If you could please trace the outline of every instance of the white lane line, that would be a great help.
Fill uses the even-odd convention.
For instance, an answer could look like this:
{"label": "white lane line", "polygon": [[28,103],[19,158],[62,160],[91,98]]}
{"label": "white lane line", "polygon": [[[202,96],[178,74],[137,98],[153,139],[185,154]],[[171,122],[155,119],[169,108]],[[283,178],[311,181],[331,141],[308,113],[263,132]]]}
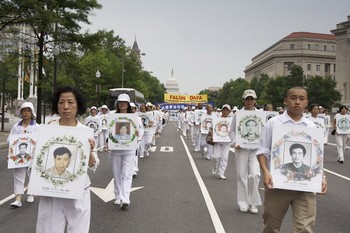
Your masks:
{"label": "white lane line", "polygon": [[225,230],[218,215],[214,205],[207,189],[201,177],[192,157],[188,148],[182,136],[182,134],[180,137],[181,139],[187,154],[189,160],[196,178],[199,185],[204,198],[215,229],[216,233],[225,233]]}
{"label": "white lane line", "polygon": [[[7,202],[8,201],[14,198],[15,198],[15,194],[13,194],[1,200],[0,201],[0,206]],[[24,193],[27,189],[27,188],[26,186],[24,189]]]}
{"label": "white lane line", "polygon": [[324,172],[325,171],[329,173],[344,179],[350,181],[350,178],[339,174],[324,168]]}

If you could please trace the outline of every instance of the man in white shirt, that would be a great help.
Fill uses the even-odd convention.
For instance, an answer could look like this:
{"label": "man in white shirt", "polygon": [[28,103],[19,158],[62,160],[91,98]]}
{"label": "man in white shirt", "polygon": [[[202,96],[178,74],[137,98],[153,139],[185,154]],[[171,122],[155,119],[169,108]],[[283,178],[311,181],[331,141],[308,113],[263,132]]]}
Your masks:
{"label": "man in white shirt", "polygon": [[[281,224],[290,204],[292,208],[293,222],[293,228],[292,232],[313,232],[316,216],[316,193],[279,189],[274,189],[273,184],[273,179],[270,173],[271,146],[273,126],[282,125],[286,125],[296,127],[316,127],[315,124],[303,116],[303,112],[308,104],[307,93],[305,89],[301,87],[294,87],[288,90],[284,103],[287,107],[284,113],[269,120],[263,129],[258,149],[256,153],[260,164],[264,179],[265,193],[263,221],[264,225],[263,233],[280,232]],[[326,178],[323,174],[322,187],[322,192],[323,194],[327,192],[327,183]]]}

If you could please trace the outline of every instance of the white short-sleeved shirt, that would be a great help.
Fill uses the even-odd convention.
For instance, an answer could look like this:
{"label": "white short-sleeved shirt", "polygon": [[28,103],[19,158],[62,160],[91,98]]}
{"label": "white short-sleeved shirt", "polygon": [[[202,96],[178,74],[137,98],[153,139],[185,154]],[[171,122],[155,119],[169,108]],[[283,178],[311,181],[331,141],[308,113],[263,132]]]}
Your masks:
{"label": "white short-sleeved shirt", "polygon": [[287,111],[284,111],[284,113],[275,117],[270,118],[270,119],[262,130],[262,133],[259,142],[258,148],[256,154],[257,156],[263,154],[267,159],[267,165],[269,169],[269,167],[271,155],[271,151],[272,137],[273,127],[278,127],[278,125],[285,125],[297,127],[309,127],[316,128],[316,125],[311,121],[304,116],[302,116],[300,120],[296,122],[288,115]]}

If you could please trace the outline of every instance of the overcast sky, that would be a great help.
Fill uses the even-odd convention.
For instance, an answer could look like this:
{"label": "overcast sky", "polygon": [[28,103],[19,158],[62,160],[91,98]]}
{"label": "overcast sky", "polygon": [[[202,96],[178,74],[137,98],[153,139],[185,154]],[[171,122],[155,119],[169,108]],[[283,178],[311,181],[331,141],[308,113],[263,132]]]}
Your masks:
{"label": "overcast sky", "polygon": [[171,74],[172,69],[177,80],[182,94],[195,94],[211,86],[222,87],[225,82],[240,77],[244,78],[244,70],[251,62],[252,57],[291,33],[303,31],[330,34],[330,30],[335,29],[338,23],[347,21],[347,17],[350,13],[350,0],[344,0],[223,0],[97,0],[103,5],[102,9],[95,11],[93,16],[89,18],[92,24],[87,27],[92,33],[100,29],[113,30],[118,35],[125,40],[127,46],[132,46],[136,36],[139,47],[142,53],[147,53],[142,58],[144,69],[152,72],[164,85]]}

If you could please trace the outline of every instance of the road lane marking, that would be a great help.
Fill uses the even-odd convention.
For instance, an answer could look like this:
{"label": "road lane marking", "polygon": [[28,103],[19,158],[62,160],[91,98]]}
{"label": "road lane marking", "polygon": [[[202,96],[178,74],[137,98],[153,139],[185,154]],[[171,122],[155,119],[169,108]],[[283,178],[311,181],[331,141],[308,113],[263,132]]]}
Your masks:
{"label": "road lane marking", "polygon": [[339,174],[324,168],[324,172],[325,171],[329,173],[339,177],[347,180],[350,181],[350,178]]}
{"label": "road lane marking", "polygon": [[184,140],[182,135],[181,134],[180,138],[184,146],[185,150],[196,178],[202,193],[210,215],[216,232],[219,233],[225,233],[225,230],[223,226],[216,210],[209,193],[206,187],[202,178],[201,177],[189,150]]}
{"label": "road lane marking", "polygon": [[[105,203],[115,199],[114,186],[114,178],[112,178],[112,179],[109,184],[108,184],[106,188],[104,188],[90,187],[90,190],[97,196],[105,202]],[[131,192],[135,191],[144,187],[145,186],[140,186],[142,187],[133,187],[131,188]]]}
{"label": "road lane marking", "polygon": [[[14,198],[15,198],[15,194],[13,194],[1,200],[0,201],[0,206],[7,202],[8,201]],[[24,193],[27,189],[27,188],[26,186],[24,189]]]}

